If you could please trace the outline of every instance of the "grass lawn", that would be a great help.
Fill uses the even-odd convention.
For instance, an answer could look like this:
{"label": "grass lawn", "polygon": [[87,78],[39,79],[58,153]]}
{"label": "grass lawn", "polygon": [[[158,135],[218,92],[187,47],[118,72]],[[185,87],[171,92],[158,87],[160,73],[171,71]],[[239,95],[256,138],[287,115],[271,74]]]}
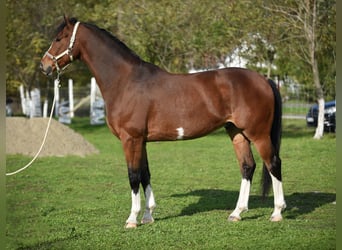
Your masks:
{"label": "grass lawn", "polygon": [[[89,119],[76,119],[71,126],[99,149],[101,154],[84,157],[48,157],[40,158],[28,169],[21,173],[6,178],[7,223],[6,227],[7,249],[261,249],[335,249],[336,237],[336,139],[334,134],[326,134],[322,140],[312,140],[314,130],[305,126],[305,120],[284,120],[284,128],[281,152],[283,167],[283,182],[287,209],[283,212],[284,221],[277,223],[268,222],[273,209],[273,193],[265,201],[261,201],[260,190],[261,162],[258,154],[254,153],[257,163],[248,211],[242,214],[242,221],[237,223],[227,222],[228,214],[235,208],[241,179],[233,148],[227,135],[221,130],[198,140],[170,142],[158,142],[148,144],[149,160],[153,187],[157,205],[154,215],[155,223],[150,225],[143,225],[131,231],[123,228],[130,211],[130,191],[124,157],[120,142],[111,134],[106,126],[89,126]],[[31,158],[18,155],[7,155],[7,173],[24,166]]]}

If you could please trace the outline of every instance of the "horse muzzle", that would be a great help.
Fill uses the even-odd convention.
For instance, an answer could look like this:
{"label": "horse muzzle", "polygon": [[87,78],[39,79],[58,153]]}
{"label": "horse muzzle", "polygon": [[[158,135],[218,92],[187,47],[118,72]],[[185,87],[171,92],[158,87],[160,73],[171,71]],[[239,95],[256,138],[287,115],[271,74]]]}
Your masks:
{"label": "horse muzzle", "polygon": [[50,76],[52,74],[53,70],[52,66],[48,65],[49,66],[44,66],[44,65],[41,61],[40,66],[41,72],[45,75]]}

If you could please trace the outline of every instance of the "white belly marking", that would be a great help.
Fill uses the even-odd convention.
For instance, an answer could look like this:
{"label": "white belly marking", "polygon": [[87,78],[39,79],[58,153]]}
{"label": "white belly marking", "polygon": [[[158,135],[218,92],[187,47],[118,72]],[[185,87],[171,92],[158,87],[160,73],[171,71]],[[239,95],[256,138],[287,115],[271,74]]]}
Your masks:
{"label": "white belly marking", "polygon": [[179,140],[183,139],[184,133],[184,129],[181,127],[180,127],[176,129],[178,133],[177,139]]}

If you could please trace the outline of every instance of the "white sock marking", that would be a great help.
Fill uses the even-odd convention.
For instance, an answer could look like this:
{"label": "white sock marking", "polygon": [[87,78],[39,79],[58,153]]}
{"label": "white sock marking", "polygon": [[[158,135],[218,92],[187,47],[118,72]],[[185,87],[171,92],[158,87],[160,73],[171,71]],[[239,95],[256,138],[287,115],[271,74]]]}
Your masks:
{"label": "white sock marking", "polygon": [[286,204],[284,199],[284,195],[282,186],[282,182],[280,181],[274,176],[270,173],[272,179],[272,183],[274,196],[274,210],[271,216],[271,220],[274,221],[280,221],[282,218],[281,212],[286,208]]}
{"label": "white sock marking", "polygon": [[127,223],[133,223],[137,224],[137,217],[139,213],[141,208],[140,199],[140,191],[136,194],[132,191],[131,195],[132,199],[132,203],[131,212],[129,217],[126,222]]}
{"label": "white sock marking", "polygon": [[250,188],[251,185],[250,180],[244,179],[242,179],[240,188],[239,199],[238,197],[237,207],[241,208],[242,209],[248,209],[248,202],[249,198]]}
{"label": "white sock marking", "polygon": [[184,133],[184,129],[181,127],[180,127],[176,129],[178,133],[177,139],[181,140],[182,138],[183,140]]}
{"label": "white sock marking", "polygon": [[235,210],[232,212],[230,216],[233,217],[241,219],[240,218],[240,213],[244,211],[248,210],[248,203],[250,191],[251,184],[250,180],[245,179],[243,178],[241,182],[239,196]]}
{"label": "white sock marking", "polygon": [[152,189],[150,185],[149,184],[146,188],[145,194],[146,198],[146,208],[149,209],[154,208],[155,206],[155,202],[154,195]]}
{"label": "white sock marking", "polygon": [[154,220],[152,216],[153,209],[154,209],[156,205],[155,202],[153,193],[152,189],[150,185],[149,184],[146,188],[145,193],[146,203],[146,207],[141,223],[142,221],[142,224],[148,223],[152,223]]}
{"label": "white sock marking", "polygon": [[280,181],[274,176],[270,173],[272,179],[272,183],[274,195],[274,205],[279,207],[283,207],[285,204],[284,195],[282,186],[282,182]]}

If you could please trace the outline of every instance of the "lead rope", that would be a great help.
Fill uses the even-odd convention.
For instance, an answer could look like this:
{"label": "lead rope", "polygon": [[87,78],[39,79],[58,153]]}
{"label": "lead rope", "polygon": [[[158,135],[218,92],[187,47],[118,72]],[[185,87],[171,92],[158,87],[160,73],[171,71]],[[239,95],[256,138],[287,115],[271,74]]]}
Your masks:
{"label": "lead rope", "polygon": [[[13,172],[7,173],[6,172],[6,176],[9,176],[14,175],[24,170],[30,166],[36,159],[39,155],[45,143],[48,133],[50,125],[52,118],[52,116],[56,100],[56,96],[54,93],[54,97],[52,105],[49,119],[45,133],[42,143],[38,151],[34,157],[28,164],[21,168]],[[57,83],[58,87],[60,82],[59,78],[59,71],[56,79]]]}

